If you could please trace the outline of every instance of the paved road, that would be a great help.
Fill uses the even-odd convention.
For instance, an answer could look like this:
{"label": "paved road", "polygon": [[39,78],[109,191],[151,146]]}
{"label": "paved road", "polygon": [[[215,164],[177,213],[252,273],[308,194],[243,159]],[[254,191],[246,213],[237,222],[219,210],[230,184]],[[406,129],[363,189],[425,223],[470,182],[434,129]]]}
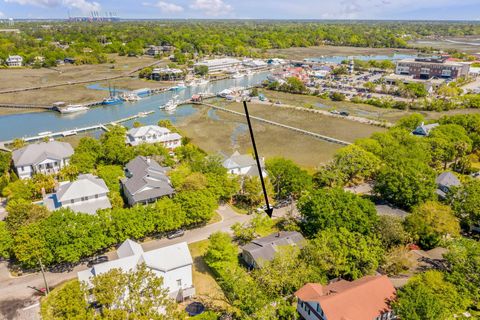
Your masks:
{"label": "paved road", "polygon": [[[39,311],[38,306],[35,306],[39,298],[29,286],[39,288],[44,286],[42,277],[40,273],[31,274],[21,277],[12,278],[8,271],[6,263],[0,263],[0,319],[16,320],[25,319],[36,319],[34,313]],[[204,227],[187,231],[183,237],[170,240],[165,238],[149,241],[142,244],[143,250],[148,251],[172,244],[183,242],[192,243],[206,239],[213,233],[218,231],[231,232],[230,227],[234,224],[238,222],[242,223],[250,220],[252,216],[238,214],[227,205],[218,207],[217,211],[222,217],[222,221]],[[74,268],[73,271],[58,273],[47,272],[46,277],[50,286],[54,287],[63,282],[72,279],[76,277],[78,271],[87,269],[86,265],[82,264]],[[277,217],[287,210],[284,208],[273,212]],[[108,252],[109,259],[115,259],[117,257],[115,252]]]}

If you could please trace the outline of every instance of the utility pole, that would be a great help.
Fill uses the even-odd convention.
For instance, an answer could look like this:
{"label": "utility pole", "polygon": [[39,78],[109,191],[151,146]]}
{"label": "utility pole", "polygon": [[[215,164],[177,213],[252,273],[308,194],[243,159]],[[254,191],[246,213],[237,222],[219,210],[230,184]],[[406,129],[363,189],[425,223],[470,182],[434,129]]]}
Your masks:
{"label": "utility pole", "polygon": [[41,257],[37,257],[41,270],[42,275],[44,282],[44,283],[46,290],[46,294],[47,296],[50,292],[48,284],[46,278],[45,274],[44,267],[40,258]]}
{"label": "utility pole", "polygon": [[261,183],[264,196],[266,204],[266,208],[267,207],[265,211],[269,217],[272,217],[273,210],[270,206],[264,180],[263,175],[262,169],[259,156],[257,150],[255,141],[252,127],[248,110],[246,101],[244,100],[243,102],[245,114],[246,116],[250,134],[253,147],[257,166]]}

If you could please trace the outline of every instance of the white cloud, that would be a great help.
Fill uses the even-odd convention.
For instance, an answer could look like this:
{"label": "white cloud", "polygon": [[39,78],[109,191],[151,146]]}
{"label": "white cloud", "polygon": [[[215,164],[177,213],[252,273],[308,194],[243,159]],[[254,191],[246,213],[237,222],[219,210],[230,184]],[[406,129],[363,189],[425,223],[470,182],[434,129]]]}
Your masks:
{"label": "white cloud", "polygon": [[83,12],[98,11],[101,9],[101,5],[97,2],[93,1],[81,0],[5,0],[5,2],[16,3],[22,5],[30,5],[42,7],[47,8],[60,7],[60,6],[68,8],[77,9]]}
{"label": "white cloud", "polygon": [[169,3],[164,1],[159,1],[156,3],[150,5],[158,8],[164,13],[177,13],[185,11],[183,7],[173,3]]}
{"label": "white cloud", "polygon": [[233,7],[222,0],[194,0],[192,4],[189,7],[194,10],[200,10],[205,14],[209,16],[218,16],[222,15],[223,16],[233,11]]}

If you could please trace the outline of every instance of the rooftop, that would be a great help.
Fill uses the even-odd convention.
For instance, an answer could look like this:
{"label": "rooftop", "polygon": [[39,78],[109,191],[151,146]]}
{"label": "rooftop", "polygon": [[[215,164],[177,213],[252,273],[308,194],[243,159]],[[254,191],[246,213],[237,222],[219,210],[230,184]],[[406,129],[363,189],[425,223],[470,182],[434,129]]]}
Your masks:
{"label": "rooftop", "polygon": [[51,141],[49,142],[44,142],[33,144],[28,145],[22,148],[13,151],[12,156],[15,166],[24,166],[35,165],[42,162],[47,159],[60,160],[71,157],[73,155],[74,151],[70,144],[65,142]]}

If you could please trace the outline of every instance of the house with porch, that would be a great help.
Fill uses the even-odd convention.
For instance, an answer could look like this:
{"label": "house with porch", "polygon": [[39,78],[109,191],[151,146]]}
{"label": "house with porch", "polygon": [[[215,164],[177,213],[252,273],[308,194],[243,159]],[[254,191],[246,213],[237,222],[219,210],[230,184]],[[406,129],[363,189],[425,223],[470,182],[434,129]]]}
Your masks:
{"label": "house with porch", "polygon": [[172,186],[167,173],[170,169],[169,167],[162,167],[155,161],[148,157],[138,156],[125,165],[125,178],[121,181],[123,192],[128,203],[131,207],[137,204],[145,204],[154,202],[161,197],[173,195],[175,191]]}
{"label": "house with porch", "polygon": [[327,285],[323,285],[316,283],[308,283],[294,293],[297,298],[297,311],[303,320],[344,320],[348,319],[363,320],[392,320],[396,318],[389,305],[389,301],[395,298],[396,290],[386,275],[381,276],[365,276],[354,281],[338,280]]}
{"label": "house with porch", "polygon": [[75,212],[91,214],[95,214],[97,210],[111,208],[111,204],[108,196],[109,190],[104,181],[101,179],[91,174],[84,174],[78,176],[77,180],[70,182],[61,182],[54,193],[44,195],[43,199],[43,203],[51,212],[63,208],[69,208]]}
{"label": "house with porch", "polygon": [[106,273],[113,269],[120,269],[124,272],[135,271],[138,265],[145,263],[146,267],[152,271],[158,277],[163,278],[163,287],[168,290],[169,296],[177,301],[182,301],[187,298],[194,296],[195,290],[193,283],[192,270],[193,260],[186,242],[175,244],[150,251],[145,252],[140,244],[128,239],[117,249],[118,259],[95,265],[91,268],[77,273],[78,280],[90,287],[92,286],[91,281],[92,278],[101,274]]}
{"label": "house with porch", "polygon": [[17,174],[20,179],[25,179],[30,178],[35,174],[39,173],[44,174],[54,174],[56,173],[69,164],[70,158],[73,155],[74,151],[70,144],[63,142],[52,141],[48,142],[44,142],[28,145],[12,152],[13,165]]}
{"label": "house with porch", "polygon": [[135,146],[144,143],[161,143],[166,148],[170,150],[174,149],[181,146],[181,142],[182,136],[177,133],[173,132],[166,128],[153,125],[144,126],[128,130],[126,138],[126,143]]}

